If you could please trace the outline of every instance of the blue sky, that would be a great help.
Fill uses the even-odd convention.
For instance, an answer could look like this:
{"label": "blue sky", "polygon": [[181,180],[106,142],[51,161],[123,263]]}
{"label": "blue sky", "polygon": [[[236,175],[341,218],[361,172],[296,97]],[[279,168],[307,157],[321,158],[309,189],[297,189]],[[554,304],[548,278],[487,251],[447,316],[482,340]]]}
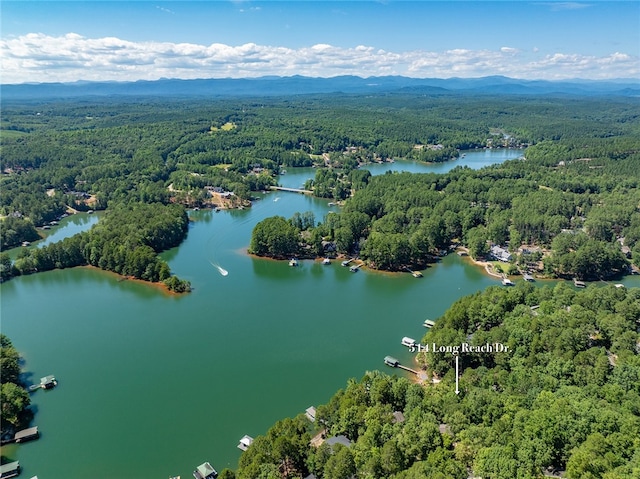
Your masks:
{"label": "blue sky", "polygon": [[2,83],[92,80],[129,80],[171,78],[255,77],[265,75],[303,75],[328,77],[346,74],[362,76],[393,75],[446,78],[503,75],[518,78],[559,80],[576,78],[593,79],[640,78],[640,1],[619,1],[415,1],[215,1],[21,1],[3,0],[0,5],[0,62]]}

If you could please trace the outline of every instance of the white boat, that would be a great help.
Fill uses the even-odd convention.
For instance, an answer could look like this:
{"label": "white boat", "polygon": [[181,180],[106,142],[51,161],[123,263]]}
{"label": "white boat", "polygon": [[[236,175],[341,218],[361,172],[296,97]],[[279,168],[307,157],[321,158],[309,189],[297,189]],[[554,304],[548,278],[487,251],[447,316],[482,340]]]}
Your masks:
{"label": "white boat", "polygon": [[425,320],[423,324],[423,326],[427,328],[431,328],[431,327],[435,326],[435,322],[430,320]]}
{"label": "white boat", "polygon": [[323,265],[329,265],[331,262],[329,258],[324,258],[322,262]]}
{"label": "white boat", "polygon": [[298,266],[298,262],[297,259],[293,258],[289,261],[289,266],[296,267],[294,266]]}
{"label": "white boat", "polygon": [[514,282],[507,278],[503,278],[502,280],[502,284],[505,286],[514,286],[515,284]]}

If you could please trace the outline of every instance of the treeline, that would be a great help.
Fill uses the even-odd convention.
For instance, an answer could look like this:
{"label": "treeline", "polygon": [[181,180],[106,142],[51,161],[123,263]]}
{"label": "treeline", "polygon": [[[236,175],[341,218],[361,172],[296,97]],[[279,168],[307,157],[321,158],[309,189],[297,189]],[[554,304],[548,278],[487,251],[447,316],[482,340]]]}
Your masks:
{"label": "treeline", "polygon": [[[459,348],[463,342],[476,346],[499,343],[509,347],[508,352],[460,354],[459,394],[455,393],[455,367],[452,353],[419,353],[427,369],[438,374],[441,382],[424,386],[377,372],[367,373],[360,381],[350,380],[346,388],[337,392],[328,403],[317,408],[315,424],[302,416],[277,422],[264,436],[259,436],[241,457],[235,475],[238,479],[306,477],[310,473],[321,479],[380,478],[397,479],[482,477],[496,479],[532,479],[562,472],[569,479],[607,479],[636,477],[640,472],[640,369],[638,322],[640,315],[640,290],[612,287],[591,287],[579,292],[561,283],[554,288],[537,288],[524,283],[509,289],[494,287],[457,301],[425,336],[422,343]],[[344,435],[351,445],[319,443],[318,438],[329,438]]]}
{"label": "treeline", "polygon": [[40,237],[33,223],[29,220],[13,216],[11,216],[2,220],[0,231],[0,250],[4,250],[19,245],[25,241],[31,242],[40,239]]}
{"label": "treeline", "polygon": [[182,292],[190,290],[190,283],[171,276],[167,263],[159,258],[158,253],[179,245],[187,235],[189,221],[185,209],[180,205],[172,205],[135,203],[130,205],[121,205],[112,209],[90,230],[41,248],[21,249],[14,264],[8,266],[6,253],[4,255],[0,272],[5,280],[13,274],[30,274],[36,272],[86,265],[90,265],[126,276],[153,282],[163,281],[173,291]]}
{"label": "treeline", "polygon": [[0,333],[0,417],[2,425],[2,437],[6,432],[12,437],[12,433],[19,429],[28,425],[33,416],[32,412],[29,410],[30,402],[29,394],[20,380],[20,355],[13,345],[10,339],[5,335]]}
{"label": "treeline", "polygon": [[[131,201],[168,203],[171,197],[191,206],[200,206],[210,199],[205,187],[219,187],[246,201],[253,192],[271,185],[280,167],[324,165],[323,153],[329,155],[333,166],[350,168],[357,164],[389,158],[405,158],[420,161],[445,161],[457,155],[457,150],[477,147],[534,144],[547,140],[620,137],[633,131],[638,105],[634,99],[555,99],[524,97],[417,96],[409,93],[367,97],[334,95],[278,99],[237,99],[206,102],[184,99],[161,102],[96,102],[5,103],[0,124],[2,165],[0,215],[18,213],[38,226],[55,219],[67,208],[87,209],[81,194],[92,195],[92,209],[103,209],[114,203]],[[599,111],[598,121],[594,121],[592,111]]]}
{"label": "treeline", "polygon": [[[615,274],[624,261],[606,244],[622,238],[636,256],[640,225],[634,206],[638,204],[637,190],[639,142],[638,99],[486,96],[415,95],[408,92],[363,97],[337,94],[263,99],[229,99],[207,102],[185,99],[154,101],[30,102],[4,104],[0,125],[2,166],[0,185],[1,247],[6,248],[34,238],[32,229],[57,219],[67,210],[108,209],[123,205],[177,202],[191,207],[215,204],[214,191],[233,192],[238,205],[249,200],[253,191],[262,190],[275,183],[275,176],[283,166],[323,166],[309,186],[317,196],[349,201],[341,215],[303,232],[302,249],[312,251],[320,244],[335,243],[339,252],[361,255],[373,268],[394,270],[425,265],[453,240],[468,246],[474,256],[485,255],[489,243],[538,244],[547,247],[562,230],[583,231],[596,243],[597,255],[607,260],[597,269],[583,268],[586,248],[569,259],[557,256],[544,262],[548,274],[576,276],[586,280]],[[395,157],[426,161],[442,161],[457,155],[457,149],[528,144],[527,161],[474,172],[459,169],[441,177],[396,175],[372,178],[357,168],[361,164]]]}

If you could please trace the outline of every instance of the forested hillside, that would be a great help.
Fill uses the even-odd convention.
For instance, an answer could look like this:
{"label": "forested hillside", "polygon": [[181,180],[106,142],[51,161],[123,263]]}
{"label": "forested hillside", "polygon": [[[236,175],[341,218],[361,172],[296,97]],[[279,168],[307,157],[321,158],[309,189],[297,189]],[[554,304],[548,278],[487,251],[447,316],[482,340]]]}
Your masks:
{"label": "forested hillside", "polygon": [[[305,225],[300,241],[286,241],[287,251],[265,245],[257,254],[289,256],[303,246],[305,254],[322,254],[322,241],[335,243],[339,252],[360,255],[373,268],[393,270],[424,266],[453,242],[466,246],[474,257],[485,255],[490,243],[537,246],[545,251],[543,274],[584,279],[605,278],[626,272],[628,255],[637,258],[640,233],[637,186],[640,144],[638,98],[594,97],[536,97],[431,94],[398,91],[366,96],[344,94],[259,98],[240,97],[206,101],[186,98],[144,99],[129,98],[4,102],[0,125],[2,166],[0,182],[0,246],[4,249],[36,239],[37,229],[67,212],[115,208],[119,205],[178,203],[188,207],[247,205],[253,193],[276,183],[281,167],[318,166],[318,175],[308,186],[317,196],[348,200],[341,215]],[[393,160],[444,161],[457,157],[460,149],[527,145],[525,162],[512,162],[477,172],[458,169],[446,175],[392,175],[374,178],[358,167],[368,162]],[[35,268],[17,268],[24,273]]]}
{"label": "forested hillside", "polygon": [[[422,364],[439,377],[441,382],[422,386],[405,379],[378,372],[367,373],[360,381],[350,380],[346,388],[337,392],[328,403],[317,408],[316,421],[311,423],[304,415],[278,422],[264,436],[258,437],[241,458],[235,475],[238,479],[304,477],[311,472],[318,478],[332,479],[363,478],[449,478],[464,479],[470,476],[495,479],[534,478],[561,473],[569,479],[634,478],[640,474],[640,290],[595,286],[579,292],[563,284],[541,288],[522,283],[511,289],[494,287],[455,302],[423,339],[422,343],[455,348],[467,343],[473,347],[499,343],[509,348],[503,353],[460,352],[460,394],[455,394],[455,373],[453,353],[419,353]],[[326,439],[344,435],[349,443],[330,445]],[[228,470],[221,477],[234,477]]]}

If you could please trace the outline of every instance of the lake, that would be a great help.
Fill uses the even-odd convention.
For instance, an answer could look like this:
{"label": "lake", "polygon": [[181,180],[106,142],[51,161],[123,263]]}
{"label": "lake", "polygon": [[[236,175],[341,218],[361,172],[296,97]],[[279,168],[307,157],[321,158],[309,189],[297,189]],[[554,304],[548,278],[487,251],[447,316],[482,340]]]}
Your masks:
{"label": "lake", "polygon": [[[367,271],[352,273],[335,261],[329,265],[303,260],[296,269],[283,262],[250,257],[245,253],[254,224],[266,217],[312,211],[319,221],[330,209],[328,201],[293,193],[276,192],[264,195],[249,209],[217,212],[203,211],[191,212],[192,221],[186,241],[164,254],[175,274],[192,282],[192,294],[172,297],[154,286],[134,281],[123,281],[116,275],[87,267],[53,271],[14,279],[0,285],[2,328],[25,358],[24,368],[32,381],[53,373],[60,385],[51,391],[38,390],[32,397],[41,439],[19,446],[3,447],[3,455],[20,461],[24,476],[51,479],[86,476],[96,478],[166,478],[177,474],[186,479],[201,462],[210,461],[216,469],[235,468],[241,451],[236,447],[242,435],[260,436],[278,419],[303,413],[307,407],[324,403],[352,377],[360,379],[367,370],[384,369],[383,356],[391,355],[408,364],[412,356],[399,342],[404,335],[419,339],[424,333],[423,320],[438,318],[457,298],[500,283],[453,254],[424,271],[424,278]],[[315,171],[290,171],[280,181],[301,181]],[[401,168],[401,162],[373,166]]]}

